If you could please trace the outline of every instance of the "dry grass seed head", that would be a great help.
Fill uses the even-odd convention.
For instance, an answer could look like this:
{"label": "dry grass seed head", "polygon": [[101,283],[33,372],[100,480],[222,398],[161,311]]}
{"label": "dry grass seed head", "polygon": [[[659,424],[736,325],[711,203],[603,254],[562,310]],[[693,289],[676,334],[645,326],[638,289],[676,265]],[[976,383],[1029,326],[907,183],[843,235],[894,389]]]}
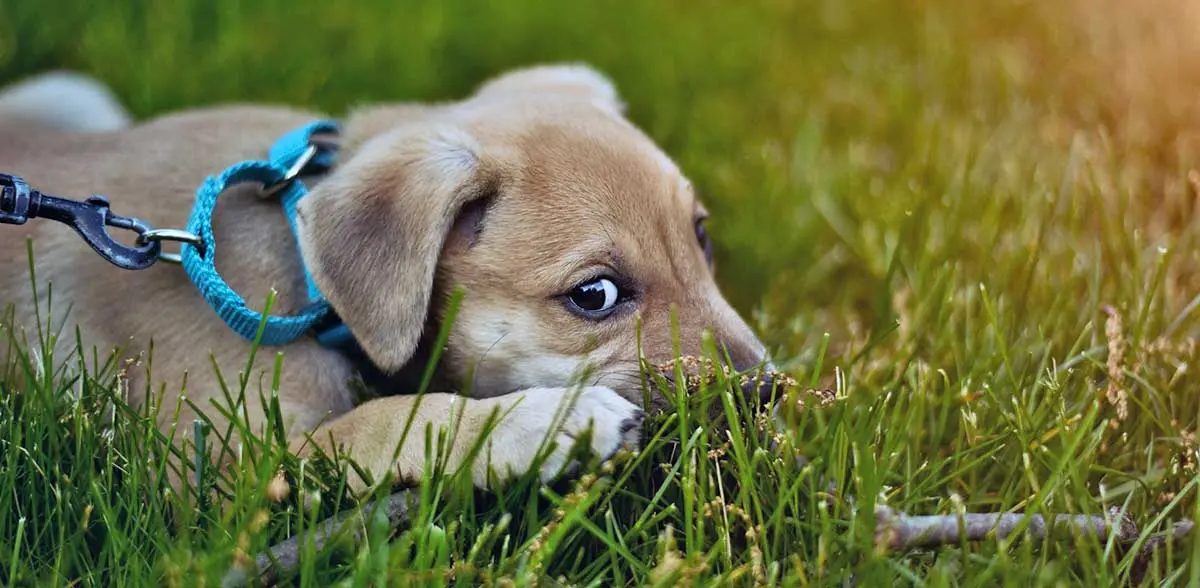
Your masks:
{"label": "dry grass seed head", "polygon": [[1121,314],[1113,306],[1105,306],[1104,310],[1107,315],[1105,330],[1108,352],[1106,367],[1108,381],[1105,392],[1105,396],[1110,405],[1115,406],[1117,414],[1117,422],[1124,422],[1128,417],[1128,392],[1123,388],[1124,374],[1124,362],[1127,345],[1124,334],[1123,321]]}

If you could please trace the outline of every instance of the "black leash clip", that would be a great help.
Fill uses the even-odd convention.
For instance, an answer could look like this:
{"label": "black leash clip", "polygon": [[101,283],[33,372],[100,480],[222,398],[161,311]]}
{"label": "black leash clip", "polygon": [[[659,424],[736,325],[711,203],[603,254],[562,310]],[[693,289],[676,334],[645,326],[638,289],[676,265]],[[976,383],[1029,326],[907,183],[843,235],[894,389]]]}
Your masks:
{"label": "black leash clip", "polygon": [[[146,238],[152,227],[137,219],[118,216],[111,213],[108,200],[102,196],[95,195],[82,202],[44,194],[31,188],[21,177],[0,173],[0,224],[22,225],[30,218],[45,218],[70,225],[97,253],[113,264],[122,268],[135,270],[148,268],[160,258],[161,240]],[[136,232],[137,238],[135,246],[126,245],[114,239],[108,232],[107,226]]]}

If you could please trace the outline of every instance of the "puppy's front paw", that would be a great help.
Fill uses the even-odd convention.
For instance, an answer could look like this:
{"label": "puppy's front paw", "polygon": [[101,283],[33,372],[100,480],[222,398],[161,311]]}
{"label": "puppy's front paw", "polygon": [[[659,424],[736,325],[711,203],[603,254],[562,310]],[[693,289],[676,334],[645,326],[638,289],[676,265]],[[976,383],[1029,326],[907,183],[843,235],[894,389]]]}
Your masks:
{"label": "puppy's front paw", "polygon": [[556,388],[529,389],[513,394],[515,403],[508,406],[508,413],[489,439],[489,457],[482,470],[476,469],[477,482],[488,479],[488,468],[505,478],[530,470],[537,458],[545,453],[548,442],[554,444],[540,468],[540,478],[548,482],[578,464],[568,462],[573,445],[590,430],[590,451],[605,460],[624,447],[637,448],[644,416],[643,411],[608,387],[593,386],[580,389]]}
{"label": "puppy's front paw", "polygon": [[[609,387],[593,386],[581,389],[562,422],[556,440],[557,446],[542,468],[542,480],[548,481],[556,477],[565,469],[570,469],[577,464],[565,464],[569,452],[576,441],[590,430],[591,452],[604,459],[610,458],[622,448],[636,449],[640,438],[644,414],[643,410],[622,397]],[[565,391],[563,401],[568,402],[573,391]]]}

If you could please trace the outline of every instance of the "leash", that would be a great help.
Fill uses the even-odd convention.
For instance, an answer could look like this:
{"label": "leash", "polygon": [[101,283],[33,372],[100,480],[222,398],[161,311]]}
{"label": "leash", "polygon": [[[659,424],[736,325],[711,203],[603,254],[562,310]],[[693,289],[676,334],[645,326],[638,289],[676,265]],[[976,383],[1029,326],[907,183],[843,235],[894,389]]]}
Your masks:
{"label": "leash", "polygon": [[[112,214],[107,198],[97,195],[82,202],[43,193],[33,189],[19,176],[0,173],[0,224],[20,225],[33,218],[51,219],[70,225],[102,258],[123,269],[144,270],[159,261],[181,264],[187,275],[219,318],[246,340],[270,346],[286,345],[312,332],[324,346],[349,350],[357,348],[352,336],[317,287],[309,270],[304,268],[309,304],[291,316],[266,316],[249,308],[244,299],[225,282],[215,268],[216,248],[212,220],[218,197],[232,186],[245,183],[259,183],[262,187],[262,196],[278,198],[293,234],[297,236],[296,207],[309,191],[299,177],[306,173],[326,171],[335,163],[336,145],[318,140],[317,135],[338,133],[336,122],[321,120],[298,128],[284,135],[268,151],[268,160],[246,160],[228,167],[218,176],[209,176],[197,190],[195,202],[185,229],[156,229],[139,219]],[[134,246],[124,245],[109,234],[108,227],[131,231],[138,235]],[[180,254],[162,252],[162,242],[180,242]]]}

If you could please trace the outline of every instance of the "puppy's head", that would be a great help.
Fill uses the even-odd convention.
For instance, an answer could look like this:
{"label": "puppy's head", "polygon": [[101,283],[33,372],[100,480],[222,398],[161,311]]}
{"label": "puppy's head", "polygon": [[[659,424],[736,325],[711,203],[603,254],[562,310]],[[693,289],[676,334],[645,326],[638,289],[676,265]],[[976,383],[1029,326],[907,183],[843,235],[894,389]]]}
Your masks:
{"label": "puppy's head", "polygon": [[700,355],[705,334],[743,370],[765,361],[763,345],[721,295],[714,280],[705,209],[677,166],[625,118],[612,86],[595,72],[582,67],[541,67],[516,72],[490,82],[465,101],[444,106],[379,108],[350,119],[346,148],[353,154],[300,205],[299,220],[303,254],[317,282],[374,363],[387,372],[402,368],[445,316],[449,295],[460,287],[464,294],[444,355],[442,370],[449,380],[469,385],[474,395],[497,395],[524,388],[572,385],[587,370],[596,384],[611,386],[633,401],[642,399],[639,358],[661,363],[681,354]]}

